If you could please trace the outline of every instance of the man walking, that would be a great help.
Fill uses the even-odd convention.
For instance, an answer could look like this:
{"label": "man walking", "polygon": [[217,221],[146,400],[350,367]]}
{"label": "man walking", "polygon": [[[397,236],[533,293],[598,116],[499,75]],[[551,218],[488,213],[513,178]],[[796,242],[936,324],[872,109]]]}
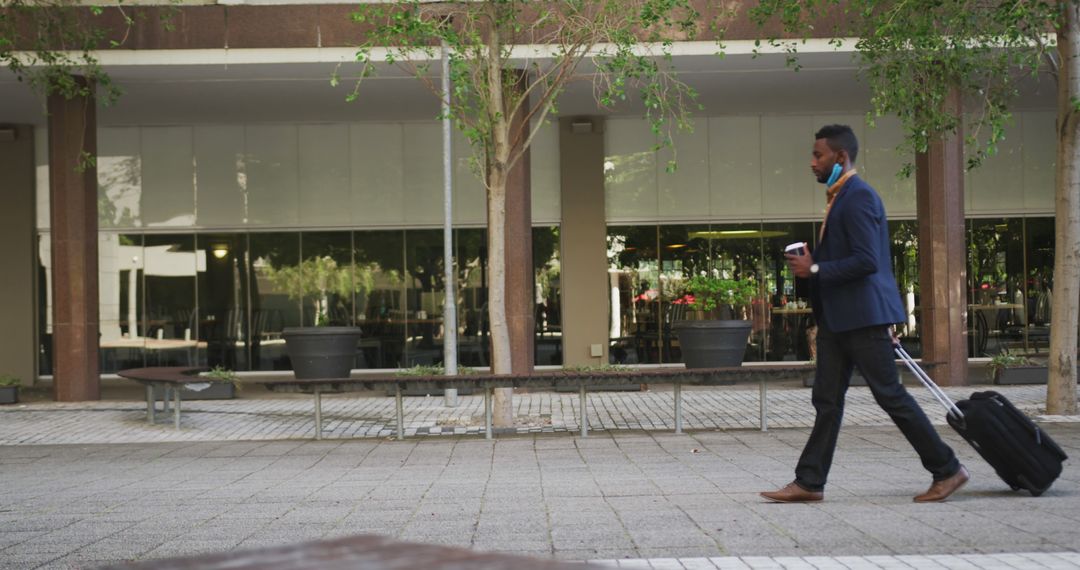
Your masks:
{"label": "man walking", "polygon": [[810,279],[812,308],[817,324],[817,366],[811,399],[816,411],[815,423],[796,468],[794,481],[778,491],[760,493],[764,498],[777,502],[809,502],[822,500],[841,424],[845,396],[854,367],[859,368],[878,404],[885,410],[917,452],[925,468],[932,474],[933,482],[927,491],[913,498],[918,503],[943,501],[968,481],[969,473],[958,461],[952,449],[943,442],[917,403],[900,382],[893,351],[892,325],[906,319],[890,264],[890,241],[883,204],[873,188],[857,176],[854,165],[859,145],[851,128],[844,125],[828,125],[816,132],[811,167],[819,182],[826,184],[828,200],[816,251],[785,256],[795,276]]}

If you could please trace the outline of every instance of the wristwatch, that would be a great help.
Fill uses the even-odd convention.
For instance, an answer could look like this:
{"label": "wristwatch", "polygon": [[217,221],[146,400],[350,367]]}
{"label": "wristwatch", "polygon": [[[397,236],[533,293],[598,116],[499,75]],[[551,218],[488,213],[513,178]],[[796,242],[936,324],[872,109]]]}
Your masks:
{"label": "wristwatch", "polygon": [[817,263],[813,263],[810,267],[809,269],[810,273],[816,275],[819,271],[819,266]]}

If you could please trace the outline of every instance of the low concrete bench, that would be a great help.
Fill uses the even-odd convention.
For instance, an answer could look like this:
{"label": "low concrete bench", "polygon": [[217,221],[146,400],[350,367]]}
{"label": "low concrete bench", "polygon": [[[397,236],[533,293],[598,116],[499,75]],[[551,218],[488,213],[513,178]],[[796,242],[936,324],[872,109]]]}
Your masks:
{"label": "low concrete bench", "polygon": [[447,389],[473,388],[484,391],[485,437],[491,439],[493,435],[492,420],[492,402],[494,388],[574,388],[579,392],[580,436],[588,436],[587,405],[587,388],[632,383],[672,383],[674,391],[675,434],[682,434],[682,385],[733,383],[741,381],[757,381],[759,385],[759,426],[762,431],[768,430],[767,412],[767,382],[800,379],[814,370],[813,364],[776,366],[749,366],[708,369],[669,368],[597,371],[538,372],[530,375],[416,376],[367,375],[359,377],[331,379],[305,379],[285,378],[256,381],[271,391],[313,393],[316,439],[321,439],[322,427],[321,394],[389,390],[395,394],[396,439],[404,439],[403,391],[417,389],[433,393]]}
{"label": "low concrete bench", "polygon": [[155,392],[159,392],[163,395],[162,402],[163,413],[168,413],[170,394],[174,402],[174,427],[180,430],[181,403],[180,390],[185,389],[191,389],[192,385],[199,385],[208,383],[208,379],[197,377],[200,372],[206,371],[206,368],[178,367],[146,367],[148,368],[129,369],[118,372],[118,376],[135,381],[143,385],[146,391],[147,411],[147,419],[148,423],[154,423],[156,403]]}

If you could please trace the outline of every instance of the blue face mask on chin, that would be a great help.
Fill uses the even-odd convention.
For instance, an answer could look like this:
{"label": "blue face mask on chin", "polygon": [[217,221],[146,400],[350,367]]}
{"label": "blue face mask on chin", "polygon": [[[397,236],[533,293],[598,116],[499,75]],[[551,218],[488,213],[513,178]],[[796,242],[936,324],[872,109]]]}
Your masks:
{"label": "blue face mask on chin", "polygon": [[829,177],[825,183],[826,186],[831,187],[840,177],[843,171],[842,166],[838,163],[833,166],[831,173]]}

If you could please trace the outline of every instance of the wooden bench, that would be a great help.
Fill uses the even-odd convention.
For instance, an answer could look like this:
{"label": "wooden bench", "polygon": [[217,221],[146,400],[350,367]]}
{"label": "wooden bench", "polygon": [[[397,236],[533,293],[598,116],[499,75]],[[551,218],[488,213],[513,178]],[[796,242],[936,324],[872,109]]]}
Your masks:
{"label": "wooden bench", "polygon": [[159,389],[163,396],[163,413],[168,413],[170,394],[174,402],[174,424],[176,429],[180,429],[181,404],[180,389],[192,389],[194,385],[200,385],[208,383],[207,379],[198,377],[199,373],[205,371],[205,368],[180,367],[146,367],[148,368],[129,369],[118,372],[118,376],[135,381],[143,385],[146,391],[147,413],[147,419],[148,423],[154,423],[156,402],[155,391]]}
{"label": "wooden bench", "polygon": [[543,388],[552,389],[571,387],[579,392],[580,436],[588,436],[587,405],[587,388],[632,383],[672,383],[674,390],[674,404],[675,434],[682,434],[682,385],[732,383],[749,380],[759,382],[759,428],[764,431],[768,430],[767,411],[767,382],[800,379],[814,370],[814,366],[809,364],[796,365],[766,366],[755,365],[729,368],[701,369],[668,368],[598,371],[538,372],[530,375],[416,376],[367,375],[358,377],[331,379],[305,379],[285,378],[256,381],[271,391],[313,393],[316,439],[321,439],[322,427],[321,396],[327,393],[390,390],[395,394],[396,438],[404,440],[403,391],[412,389],[423,390],[433,393],[447,389],[473,388],[484,390],[485,436],[489,440],[493,437],[492,418],[493,389],[498,388]]}

